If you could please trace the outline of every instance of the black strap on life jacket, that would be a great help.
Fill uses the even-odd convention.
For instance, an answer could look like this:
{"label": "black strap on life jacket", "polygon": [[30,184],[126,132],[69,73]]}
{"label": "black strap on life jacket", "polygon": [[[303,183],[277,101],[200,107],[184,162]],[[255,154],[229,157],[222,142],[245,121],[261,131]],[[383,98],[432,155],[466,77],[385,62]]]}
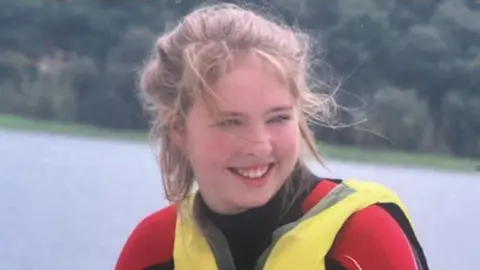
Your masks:
{"label": "black strap on life jacket", "polygon": [[395,219],[405,233],[411,244],[418,264],[419,270],[429,270],[429,268],[425,254],[423,249],[418,240],[411,224],[406,216],[398,205],[391,203],[379,203],[378,205],[382,207],[386,211]]}

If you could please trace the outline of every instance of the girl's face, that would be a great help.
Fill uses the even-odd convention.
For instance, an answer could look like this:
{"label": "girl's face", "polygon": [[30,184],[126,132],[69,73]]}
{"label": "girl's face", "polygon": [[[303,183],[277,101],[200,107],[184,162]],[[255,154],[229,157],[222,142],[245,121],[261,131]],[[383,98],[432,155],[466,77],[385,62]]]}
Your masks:
{"label": "girl's face", "polygon": [[291,173],[299,157],[300,145],[300,132],[298,122],[298,113],[295,108],[295,103],[289,91],[259,59],[252,56],[244,59],[229,73],[219,80],[212,88],[220,98],[215,111],[199,98],[195,101],[187,117],[185,129],[176,133],[176,142],[183,150],[190,162],[200,191],[206,203],[214,212],[232,214],[263,205],[270,200],[285,182]]}

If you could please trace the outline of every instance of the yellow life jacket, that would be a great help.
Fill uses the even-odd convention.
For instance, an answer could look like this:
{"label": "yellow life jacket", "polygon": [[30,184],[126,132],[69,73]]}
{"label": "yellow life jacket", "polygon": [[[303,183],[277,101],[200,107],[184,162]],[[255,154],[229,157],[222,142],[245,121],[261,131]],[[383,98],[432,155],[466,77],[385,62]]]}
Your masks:
{"label": "yellow life jacket", "polygon": [[[393,203],[399,206],[409,220],[411,220],[404,205],[396,195],[389,189],[377,183],[352,180],[345,180],[334,188],[302,217],[297,221],[283,226],[274,231],[270,247],[260,256],[255,269],[274,270],[290,270],[294,269],[311,270],[325,270],[325,258],[332,246],[336,236],[343,225],[352,214],[371,205],[378,203]],[[235,269],[226,241],[222,236],[207,240],[202,234],[198,232],[191,218],[186,219],[177,217],[174,247],[174,262],[176,270],[231,270]],[[189,202],[194,203],[191,195]]]}

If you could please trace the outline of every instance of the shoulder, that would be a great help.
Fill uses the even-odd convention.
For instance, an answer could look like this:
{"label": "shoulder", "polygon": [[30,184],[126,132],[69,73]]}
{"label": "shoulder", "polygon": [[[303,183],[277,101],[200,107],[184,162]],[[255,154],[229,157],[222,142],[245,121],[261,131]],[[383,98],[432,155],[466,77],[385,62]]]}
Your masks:
{"label": "shoulder", "polygon": [[364,269],[387,269],[410,270],[418,269],[420,250],[414,234],[409,225],[399,223],[397,219],[401,218],[401,213],[394,214],[389,212],[380,204],[376,204],[368,207],[353,214],[345,224],[337,236],[331,251],[330,255],[338,261],[348,269],[360,266]]}
{"label": "shoulder", "polygon": [[138,223],[129,236],[121,252],[116,265],[116,270],[139,269],[143,269],[150,266],[169,262],[173,255],[174,236],[175,232],[176,218],[176,208],[173,204],[149,215]]}
{"label": "shoulder", "polygon": [[[337,235],[329,256],[339,263],[347,269],[356,269],[360,266],[363,269],[428,269],[422,249],[408,218],[401,208],[397,204],[391,203],[376,203],[356,212],[346,221],[338,235]],[[318,183],[304,202],[304,210],[308,210],[337,186],[343,180],[331,179],[323,179]],[[387,188],[375,183],[367,182],[362,182],[366,184],[360,188],[378,188],[390,192]],[[417,268],[418,264],[424,268]]]}
{"label": "shoulder", "polygon": [[[315,184],[303,201],[302,205],[302,209],[305,213],[320,201],[326,197],[339,197],[335,201],[343,200],[345,198],[351,195],[355,194],[355,199],[359,203],[358,207],[374,203],[386,202],[388,201],[390,205],[396,205],[403,214],[408,215],[406,207],[395,192],[382,184],[370,181],[362,181],[351,179],[346,180],[340,179],[321,178],[317,180]],[[364,198],[359,201],[357,200],[360,198]],[[390,211],[390,208],[386,210]],[[398,211],[394,213],[397,214]]]}

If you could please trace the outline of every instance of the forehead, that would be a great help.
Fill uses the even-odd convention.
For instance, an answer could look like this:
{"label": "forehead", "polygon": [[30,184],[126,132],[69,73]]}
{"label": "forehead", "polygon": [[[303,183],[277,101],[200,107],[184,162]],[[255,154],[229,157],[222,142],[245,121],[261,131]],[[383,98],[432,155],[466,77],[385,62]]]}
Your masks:
{"label": "forehead", "polygon": [[207,101],[208,105],[211,109],[215,108],[219,110],[232,110],[242,112],[262,113],[274,107],[283,106],[292,106],[294,101],[290,91],[285,83],[271,65],[267,64],[258,57],[250,56],[239,60],[233,68],[227,73],[220,77],[218,81],[212,86],[214,99],[208,98]]}

